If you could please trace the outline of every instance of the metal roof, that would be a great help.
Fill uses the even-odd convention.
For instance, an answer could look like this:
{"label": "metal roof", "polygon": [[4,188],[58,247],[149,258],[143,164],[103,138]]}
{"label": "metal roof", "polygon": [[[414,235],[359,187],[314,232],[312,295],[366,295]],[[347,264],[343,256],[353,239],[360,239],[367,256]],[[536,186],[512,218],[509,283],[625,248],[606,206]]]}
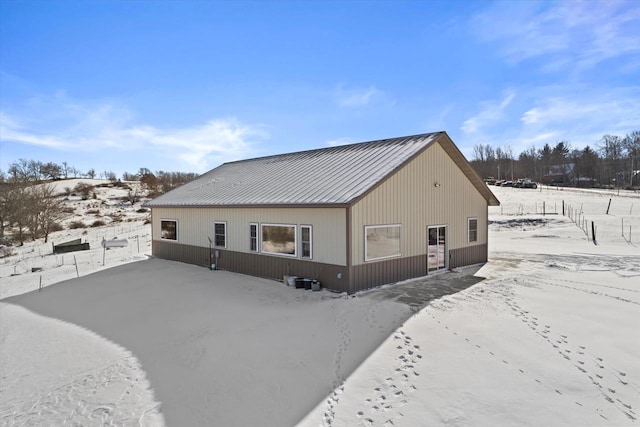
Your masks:
{"label": "metal roof", "polygon": [[147,203],[149,207],[246,206],[319,205],[348,205],[378,184],[434,141],[445,132],[437,132],[292,153],[226,163],[206,173],[194,180]]}

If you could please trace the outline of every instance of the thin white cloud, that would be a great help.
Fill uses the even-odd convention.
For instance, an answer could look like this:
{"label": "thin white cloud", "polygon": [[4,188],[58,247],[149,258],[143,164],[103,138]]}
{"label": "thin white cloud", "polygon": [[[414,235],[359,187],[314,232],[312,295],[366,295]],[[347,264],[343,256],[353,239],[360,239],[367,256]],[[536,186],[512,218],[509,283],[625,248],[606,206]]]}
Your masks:
{"label": "thin white cloud", "polygon": [[627,57],[629,61],[635,61],[635,57],[640,51],[640,2],[613,1],[600,1],[532,2],[502,2],[496,3],[472,19],[472,26],[483,41],[497,43],[503,57],[510,63],[517,63],[534,58],[545,58],[542,69],[549,71],[556,71],[572,67],[580,69],[590,68],[610,58]]}
{"label": "thin white cloud", "polygon": [[608,134],[623,136],[635,130],[640,130],[640,87],[628,87],[592,89],[588,91],[576,86],[568,87],[554,86],[535,88],[518,88],[518,103],[509,107],[509,115],[500,121],[498,126],[484,126],[476,132],[465,132],[465,136],[459,139],[465,150],[465,154],[470,154],[473,145],[489,143],[494,146],[511,146],[516,155],[534,145],[539,149],[545,144],[553,145],[560,141],[568,141],[573,148],[581,149],[588,145],[595,147],[603,135]]}
{"label": "thin white cloud", "polygon": [[359,107],[363,107],[370,104],[374,99],[382,95],[382,91],[373,86],[369,86],[368,88],[360,89],[351,89],[347,88],[343,85],[340,85],[336,92],[336,98],[337,104],[341,107],[355,108]]}
{"label": "thin white cloud", "polygon": [[[628,96],[619,91],[609,94],[598,94],[587,97],[579,96],[552,97],[539,100],[537,106],[525,111],[520,120],[527,126],[546,127],[563,125],[580,122],[583,127],[600,126],[607,129],[622,129],[635,127],[640,127],[640,99]],[[629,89],[637,93],[638,89]]]}
{"label": "thin white cloud", "polygon": [[126,106],[113,102],[91,103],[83,104],[70,99],[63,94],[58,94],[48,99],[34,99],[29,103],[30,107],[17,113],[10,114],[5,111],[0,113],[0,140],[5,142],[25,144],[67,151],[95,152],[104,149],[118,150],[123,152],[138,149],[146,149],[159,151],[169,158],[177,158],[186,166],[202,172],[216,163],[239,159],[251,153],[254,142],[269,137],[260,126],[245,124],[234,118],[217,118],[200,125],[174,129],[162,129],[154,126],[136,123],[135,116]]}
{"label": "thin white cloud", "polygon": [[515,92],[509,89],[504,95],[501,101],[497,102],[485,102],[481,103],[482,109],[478,114],[464,121],[461,128],[465,133],[470,134],[479,132],[483,128],[492,125],[501,120],[504,119],[505,115],[504,111],[512,102],[515,96]]}

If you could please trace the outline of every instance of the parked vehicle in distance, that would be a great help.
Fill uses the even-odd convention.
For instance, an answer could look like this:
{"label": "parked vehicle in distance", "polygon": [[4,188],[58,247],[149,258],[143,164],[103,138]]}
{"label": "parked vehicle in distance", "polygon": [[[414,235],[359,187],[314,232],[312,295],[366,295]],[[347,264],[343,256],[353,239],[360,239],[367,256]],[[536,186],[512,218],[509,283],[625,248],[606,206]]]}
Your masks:
{"label": "parked vehicle in distance", "polygon": [[527,188],[536,189],[537,187],[537,183],[528,178],[523,178],[525,179],[519,179],[515,181],[506,181],[500,184],[502,186],[511,186],[515,188]]}
{"label": "parked vehicle in distance", "polygon": [[504,180],[496,180],[494,184],[497,186],[502,186],[502,184],[506,181]]}
{"label": "parked vehicle in distance", "polygon": [[496,183],[496,179],[493,177],[489,177],[485,179],[485,183],[488,185],[495,185]]}

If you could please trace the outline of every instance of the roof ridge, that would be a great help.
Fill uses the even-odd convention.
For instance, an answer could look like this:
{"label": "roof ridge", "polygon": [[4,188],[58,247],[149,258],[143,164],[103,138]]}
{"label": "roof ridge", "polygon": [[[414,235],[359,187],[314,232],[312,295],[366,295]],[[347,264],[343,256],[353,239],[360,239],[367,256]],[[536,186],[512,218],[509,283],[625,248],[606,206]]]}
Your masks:
{"label": "roof ridge", "polygon": [[444,131],[439,131],[435,132],[432,132],[396,137],[374,140],[353,143],[319,148],[283,153],[251,158],[232,161],[223,163],[221,166],[246,162],[259,161],[257,160],[263,161],[270,158],[289,157],[294,155],[307,154],[315,152],[330,151],[334,150],[351,148],[356,146],[388,142],[394,140],[399,140],[416,138],[420,137],[425,138],[432,137],[435,135],[445,133]]}

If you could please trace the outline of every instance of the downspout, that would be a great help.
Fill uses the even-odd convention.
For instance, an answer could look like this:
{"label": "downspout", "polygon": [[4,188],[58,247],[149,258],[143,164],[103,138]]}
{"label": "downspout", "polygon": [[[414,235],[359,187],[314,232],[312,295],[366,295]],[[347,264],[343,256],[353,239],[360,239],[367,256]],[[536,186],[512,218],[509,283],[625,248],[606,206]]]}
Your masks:
{"label": "downspout", "polygon": [[353,287],[352,270],[352,223],[351,219],[352,211],[351,204],[346,209],[346,247],[347,251],[346,256],[347,277],[348,283],[347,282],[348,293],[351,293]]}
{"label": "downspout", "polygon": [[155,255],[153,250],[154,244],[154,229],[153,208],[151,208],[150,211],[151,211],[150,215],[151,219],[151,241],[152,251],[151,255],[153,256]]}

